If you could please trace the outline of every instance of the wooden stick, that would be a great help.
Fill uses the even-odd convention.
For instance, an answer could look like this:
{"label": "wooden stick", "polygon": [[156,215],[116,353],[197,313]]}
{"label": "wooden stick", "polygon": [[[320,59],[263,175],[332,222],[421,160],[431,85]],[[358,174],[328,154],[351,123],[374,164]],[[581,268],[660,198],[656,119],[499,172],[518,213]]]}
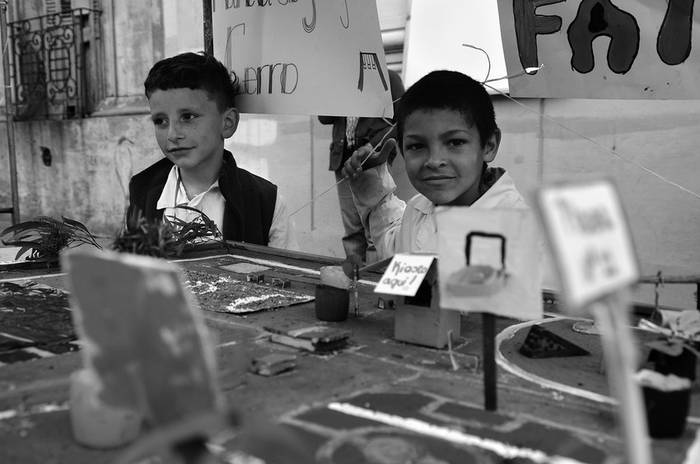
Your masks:
{"label": "wooden stick", "polygon": [[[321,265],[339,265],[343,263],[345,259],[315,254],[306,252],[270,247],[243,242],[231,241],[227,240],[226,243],[234,249],[238,249],[270,255],[278,257],[284,257],[298,260],[314,262]],[[197,245],[197,250],[205,251],[208,249],[206,244]],[[215,249],[222,249],[222,245],[215,244],[211,246]]]}
{"label": "wooden stick", "polygon": [[206,53],[213,56],[213,19],[212,0],[203,0],[203,35],[204,49]]}
{"label": "wooden stick", "polygon": [[484,409],[490,411],[495,411],[497,408],[497,371],[495,353],[495,315],[488,313],[482,313],[482,345],[483,347],[482,354],[484,389]]}
{"label": "wooden stick", "polygon": [[626,292],[619,291],[592,304],[591,308],[601,333],[605,360],[607,368],[606,373],[611,390],[619,403],[619,409],[623,430],[623,437],[626,449],[626,462],[638,464],[651,464],[651,452],[644,406],[642,400],[640,389],[633,377],[636,364],[635,360],[637,355],[627,318],[629,301]]}
{"label": "wooden stick", "polygon": [[[661,278],[664,284],[689,284],[700,283],[700,275],[694,274],[690,274],[685,276],[677,275],[672,275],[668,276],[664,275]],[[652,276],[643,276],[639,278],[639,283],[656,283],[660,280],[658,275],[654,275]]]}
{"label": "wooden stick", "polygon": [[366,272],[373,271],[385,267],[390,263],[393,258],[393,256],[367,265],[359,269],[359,271],[363,273]]}

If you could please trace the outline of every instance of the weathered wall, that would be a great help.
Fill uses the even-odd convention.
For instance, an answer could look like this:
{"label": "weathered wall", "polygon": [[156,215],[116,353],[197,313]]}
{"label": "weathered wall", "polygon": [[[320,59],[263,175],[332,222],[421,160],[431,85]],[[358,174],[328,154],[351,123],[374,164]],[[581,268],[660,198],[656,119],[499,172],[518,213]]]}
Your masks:
{"label": "weathered wall", "polygon": [[[158,156],[157,146],[148,130],[151,121],[143,117],[106,117],[64,121],[16,122],[15,129],[20,207],[22,218],[26,219],[38,215],[65,216],[84,221],[92,230],[106,234],[114,233],[123,216],[128,178],[130,174],[136,172]],[[52,159],[51,166],[46,166],[42,160],[42,149],[50,150]],[[0,142],[6,148],[6,134],[2,131]]]}

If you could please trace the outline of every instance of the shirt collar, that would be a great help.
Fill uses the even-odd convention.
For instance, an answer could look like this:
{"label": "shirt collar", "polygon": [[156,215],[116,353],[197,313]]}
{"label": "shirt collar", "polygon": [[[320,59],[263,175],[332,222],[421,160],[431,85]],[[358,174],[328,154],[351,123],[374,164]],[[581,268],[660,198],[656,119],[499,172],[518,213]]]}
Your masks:
{"label": "shirt collar", "polygon": [[423,214],[431,214],[437,206],[426,197],[421,194],[417,194],[414,198],[413,202],[413,206]]}
{"label": "shirt collar", "polygon": [[[511,177],[504,171],[499,173],[499,177],[471,206],[475,206],[479,207],[484,206],[488,207],[492,199],[498,199],[503,193],[514,189],[514,183]],[[423,214],[432,214],[437,206],[427,198],[421,194],[417,194],[412,201],[414,207]]]}
{"label": "shirt collar", "polygon": [[218,179],[204,192],[191,199],[193,200],[188,200],[187,195],[182,182],[179,182],[179,171],[176,165],[173,165],[169,173],[165,184],[156,205],[156,209],[162,209],[175,206],[175,201],[177,198],[177,204],[187,204],[202,197],[208,193],[219,189],[219,183]]}
{"label": "shirt collar", "polygon": [[492,207],[494,203],[500,201],[500,199],[506,192],[515,190],[515,185],[513,179],[509,176],[507,172],[503,171],[500,176],[472,205],[472,206],[485,207]]}

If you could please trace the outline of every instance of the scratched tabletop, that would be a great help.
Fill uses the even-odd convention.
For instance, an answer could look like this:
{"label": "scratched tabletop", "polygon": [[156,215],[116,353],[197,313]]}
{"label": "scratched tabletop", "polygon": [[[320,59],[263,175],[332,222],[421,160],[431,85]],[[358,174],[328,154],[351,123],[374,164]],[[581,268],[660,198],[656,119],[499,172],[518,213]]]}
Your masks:
{"label": "scratched tabletop", "polygon": [[[381,274],[368,272],[359,277],[359,314],[351,308],[347,321],[321,323],[316,319],[313,300],[239,315],[209,309],[206,300],[199,302],[216,353],[219,385],[230,408],[238,413],[242,424],[265,420],[279,425],[319,463],[431,462],[548,462],[549,457],[564,456],[575,462],[624,462],[624,448],[614,407],[602,386],[593,396],[537,380],[562,365],[562,360],[528,360],[533,376],[523,375],[508,365],[514,359],[511,353],[500,353],[498,373],[498,411],[483,411],[481,318],[477,314],[462,315],[461,337],[454,343],[452,352],[402,343],[393,339],[394,309],[378,307],[378,296],[372,289]],[[110,463],[124,450],[94,450],[79,445],[72,439],[67,399],[70,373],[83,367],[80,349],[66,317],[66,276],[58,269],[10,269],[0,270],[0,282],[41,290],[37,294],[46,296],[45,305],[34,305],[43,323],[34,328],[7,322],[21,319],[15,312],[19,304],[9,301],[0,314],[0,349],[15,354],[0,360],[0,463]],[[223,252],[219,250],[204,251],[177,262],[184,274],[199,275],[247,280],[246,270],[255,269],[267,285],[289,281],[288,291],[313,298],[321,266],[341,264],[338,259],[250,246],[238,246]],[[319,324],[350,332],[349,347],[336,352],[321,354],[306,352],[271,342],[266,328],[290,329]],[[692,419],[681,438],[651,441],[655,463],[683,463],[699,424]],[[276,353],[296,355],[296,368],[277,375],[260,376],[250,372],[251,359]],[[498,318],[497,331],[512,338],[521,321]],[[236,449],[236,436],[223,446]],[[6,332],[24,326],[22,336]],[[584,361],[571,357],[570,366]],[[47,332],[46,327],[56,327],[56,333]]]}

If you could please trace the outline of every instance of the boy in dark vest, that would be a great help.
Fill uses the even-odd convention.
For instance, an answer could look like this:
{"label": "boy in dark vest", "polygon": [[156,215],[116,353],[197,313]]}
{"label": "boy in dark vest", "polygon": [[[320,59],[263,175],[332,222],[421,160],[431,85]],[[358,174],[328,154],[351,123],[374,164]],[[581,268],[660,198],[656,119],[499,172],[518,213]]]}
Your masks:
{"label": "boy in dark vest", "polygon": [[276,185],[237,166],[232,154],[224,148],[224,140],[234,135],[239,121],[239,113],[235,106],[235,87],[225,66],[209,54],[185,53],[158,61],[150,70],[144,84],[157,142],[165,157],[131,178],[129,189],[130,197],[129,214],[139,210],[149,221],[175,217],[191,222],[198,213],[174,206],[185,205],[203,212],[216,223],[224,239],[246,242],[280,248],[297,248],[284,201],[279,195]]}

